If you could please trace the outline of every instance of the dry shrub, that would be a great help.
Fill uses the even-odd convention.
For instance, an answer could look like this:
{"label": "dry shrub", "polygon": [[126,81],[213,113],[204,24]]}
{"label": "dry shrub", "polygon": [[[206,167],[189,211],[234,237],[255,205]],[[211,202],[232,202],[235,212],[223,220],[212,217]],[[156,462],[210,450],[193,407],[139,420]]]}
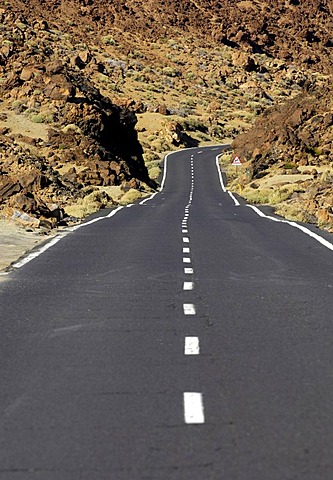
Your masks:
{"label": "dry shrub", "polygon": [[104,192],[95,191],[78,200],[75,204],[66,207],[66,213],[71,216],[78,218],[83,218],[98,211],[102,208],[107,206],[111,200],[109,196]]}
{"label": "dry shrub", "polygon": [[299,204],[290,204],[285,203],[278,205],[275,209],[275,213],[289,220],[294,221],[300,222],[309,223],[313,221],[310,214]]}
{"label": "dry shrub", "polygon": [[231,153],[223,153],[219,158],[219,160],[221,165],[230,165],[233,157]]}
{"label": "dry shrub", "polygon": [[120,205],[126,205],[134,202],[142,198],[142,193],[135,189],[131,189],[123,195],[119,201]]}
{"label": "dry shrub", "polygon": [[295,191],[299,190],[299,186],[294,184],[286,185],[282,187],[277,186],[270,188],[262,188],[254,189],[250,187],[246,187],[241,193],[244,198],[248,201],[252,203],[263,204],[268,204],[273,206],[278,205],[288,200]]}
{"label": "dry shrub", "polygon": [[159,177],[161,173],[161,169],[157,165],[148,169],[148,173],[150,178],[154,180],[157,180]]}

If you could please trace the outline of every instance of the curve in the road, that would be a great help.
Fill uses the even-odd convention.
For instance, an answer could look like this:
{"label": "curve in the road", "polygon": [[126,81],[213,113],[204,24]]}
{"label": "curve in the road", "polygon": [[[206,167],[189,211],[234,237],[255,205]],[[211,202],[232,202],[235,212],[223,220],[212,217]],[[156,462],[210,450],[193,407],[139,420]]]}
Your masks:
{"label": "curve in the road", "polygon": [[[70,228],[66,231],[62,232],[44,245],[31,252],[18,261],[13,263],[11,267],[17,269],[22,267],[52,247],[71,232],[81,228],[86,227],[96,222],[110,218],[124,208],[129,208],[133,206],[133,203],[126,206],[121,206],[111,211],[108,215],[100,216],[91,220]],[[277,217],[265,214],[257,207],[252,205],[246,204],[250,208],[256,213],[263,218],[273,221],[287,224],[298,229],[305,234],[309,236],[327,248],[333,251],[333,243],[332,243],[303,225]],[[155,192],[150,196],[138,203],[140,205],[144,205],[149,201],[155,198],[156,195],[163,191],[167,176],[168,157],[178,152],[170,152],[165,156],[164,163],[164,170],[161,185],[160,192]],[[222,191],[228,194],[236,206],[240,206],[240,203],[233,193],[227,190],[224,183],[222,174],[219,163],[220,154],[216,156],[216,162],[217,170]],[[191,202],[193,198],[193,189],[194,183],[193,170],[193,163],[191,168],[192,190],[189,197],[189,201]],[[210,148],[213,152],[222,146]],[[201,154],[203,150],[200,150],[196,153]],[[192,148],[186,150],[198,150]],[[191,158],[193,162],[193,154]],[[186,220],[186,213],[184,217]],[[221,147],[225,148],[226,146]]]}

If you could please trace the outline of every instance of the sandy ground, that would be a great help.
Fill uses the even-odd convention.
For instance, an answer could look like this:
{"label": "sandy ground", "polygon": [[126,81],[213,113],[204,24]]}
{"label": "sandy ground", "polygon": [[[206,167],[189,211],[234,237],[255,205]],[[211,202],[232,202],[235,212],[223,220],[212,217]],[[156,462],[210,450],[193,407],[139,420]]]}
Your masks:
{"label": "sandy ground", "polygon": [[22,135],[37,139],[40,138],[45,141],[49,140],[48,139],[48,131],[49,125],[46,124],[33,122],[26,117],[26,116],[21,114],[19,115],[11,111],[6,109],[6,104],[4,104],[0,110],[6,114],[6,120],[0,120],[0,127],[9,127],[11,134],[22,134]]}
{"label": "sandy ground", "polygon": [[19,258],[39,244],[48,239],[52,235],[44,235],[34,231],[28,231],[24,228],[11,221],[1,220],[0,218],[0,272],[4,272],[9,266]]}

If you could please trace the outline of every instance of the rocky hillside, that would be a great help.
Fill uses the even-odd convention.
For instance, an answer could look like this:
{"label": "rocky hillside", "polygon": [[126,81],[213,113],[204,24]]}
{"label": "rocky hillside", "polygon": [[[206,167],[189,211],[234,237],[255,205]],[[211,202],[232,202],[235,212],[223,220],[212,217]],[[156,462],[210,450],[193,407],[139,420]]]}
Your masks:
{"label": "rocky hillside", "polygon": [[198,2],[191,0],[115,0],[111,2],[107,0],[65,0],[61,1],[51,0],[47,2],[47,8],[44,0],[34,0],[28,4],[15,0],[15,9],[38,19],[45,16],[63,26],[69,26],[72,33],[80,37],[103,32],[114,27],[124,31],[135,33],[139,37],[146,37],[159,39],[163,36],[175,36],[176,30],[181,33],[191,33],[194,37],[201,36],[237,48],[243,48],[254,53],[266,53],[284,60],[315,66],[319,70],[330,69],[326,59],[333,44],[331,36],[333,6],[329,0],[311,0],[304,2],[297,0],[224,0],[223,2],[215,0],[202,0]]}
{"label": "rocky hillside", "polygon": [[155,188],[155,182],[149,178],[135,128],[137,119],[133,111],[122,105],[115,105],[110,98],[102,95],[99,90],[89,79],[89,73],[99,72],[100,66],[87,50],[75,51],[71,39],[61,32],[51,29],[45,19],[34,21],[15,13],[12,2],[10,8],[0,10],[1,31],[0,66],[1,77],[0,90],[1,101],[0,108],[0,202],[6,215],[25,220],[34,225],[52,226],[63,219],[66,206],[95,192],[91,198],[99,207],[115,203],[105,187],[121,185],[125,189],[139,189]]}
{"label": "rocky hillside", "polygon": [[254,128],[241,135],[234,141],[233,146],[236,153],[245,162],[243,172],[233,181],[233,187],[249,200],[261,203],[269,203],[276,207],[277,212],[291,219],[313,223],[323,228],[333,231],[333,142],[333,106],[331,85],[310,85],[308,90],[285,104],[267,110],[257,121]]}
{"label": "rocky hillside", "polygon": [[[282,0],[224,1],[156,0],[152,1],[134,0],[32,0],[28,2],[13,0],[4,3],[0,11],[0,201],[8,216],[28,213],[51,225],[63,215],[64,209],[91,196],[97,208],[116,201],[116,188],[143,191],[156,186],[162,152],[179,147],[236,140],[233,147],[246,164],[246,169],[234,183],[234,189],[259,193],[262,188],[276,189],[287,182],[294,185],[284,202],[291,203],[280,213],[296,215],[301,205],[311,205],[311,214],[304,218],[331,229],[331,210],[329,170],[332,163],[330,137],[332,46],[332,4],[327,0]],[[297,193],[296,174],[308,175],[300,180],[314,186],[313,197],[304,199],[303,190]],[[260,182],[286,171],[294,173],[293,182],[287,178],[268,187]],[[253,201],[261,201],[263,196],[252,196]]]}

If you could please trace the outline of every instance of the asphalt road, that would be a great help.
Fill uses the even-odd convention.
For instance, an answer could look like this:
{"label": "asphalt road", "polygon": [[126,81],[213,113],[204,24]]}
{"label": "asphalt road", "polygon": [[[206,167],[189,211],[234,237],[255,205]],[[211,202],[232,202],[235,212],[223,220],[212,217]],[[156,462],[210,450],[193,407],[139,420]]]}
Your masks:
{"label": "asphalt road", "polygon": [[10,273],[0,285],[0,478],[8,480],[135,480],[139,479],[204,480],[328,480],[333,476],[333,251],[293,226],[263,218],[242,202],[239,206],[222,190],[215,162],[216,150],[205,148],[179,152],[168,157],[166,181],[163,191],[143,204],[121,209],[113,216],[77,229],[32,261]]}

